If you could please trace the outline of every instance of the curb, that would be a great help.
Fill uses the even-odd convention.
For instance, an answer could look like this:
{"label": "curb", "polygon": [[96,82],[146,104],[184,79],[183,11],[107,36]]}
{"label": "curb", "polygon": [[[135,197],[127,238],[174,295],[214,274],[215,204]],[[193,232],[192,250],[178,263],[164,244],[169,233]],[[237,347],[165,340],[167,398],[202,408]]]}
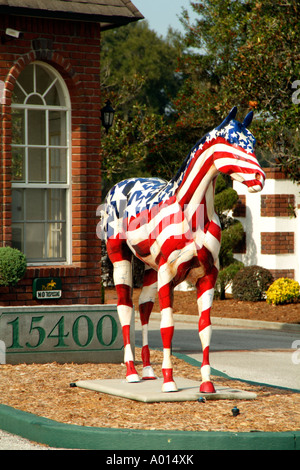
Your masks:
{"label": "curb", "polygon": [[300,324],[285,323],[264,321],[255,320],[237,319],[232,319],[221,317],[212,317],[211,319],[212,325],[227,326],[233,326],[250,328],[267,329],[278,330],[288,332],[300,332]]}
{"label": "curb", "polygon": [[[181,449],[194,451],[199,450],[300,450],[300,431],[275,432],[243,432],[239,433],[231,432],[205,431],[145,430],[90,427],[61,423],[0,404],[0,428],[5,431],[42,444],[57,448],[87,450],[114,450],[118,451],[125,450],[147,450],[172,451]],[[195,360],[181,354],[176,355],[191,364],[200,364]],[[224,376],[221,372],[214,370],[213,374]],[[295,391],[300,393],[300,389]]]}
{"label": "curb", "polygon": [[24,438],[56,448],[90,450],[114,450],[118,451],[125,450],[153,450],[165,451],[184,449],[185,451],[194,450],[300,450],[300,431],[276,433],[268,432],[248,432],[240,433],[203,431],[199,432],[189,431],[152,431],[129,429],[115,429],[87,427],[60,423],[11,408],[4,405],[0,405],[1,428],[5,431],[19,435]]}

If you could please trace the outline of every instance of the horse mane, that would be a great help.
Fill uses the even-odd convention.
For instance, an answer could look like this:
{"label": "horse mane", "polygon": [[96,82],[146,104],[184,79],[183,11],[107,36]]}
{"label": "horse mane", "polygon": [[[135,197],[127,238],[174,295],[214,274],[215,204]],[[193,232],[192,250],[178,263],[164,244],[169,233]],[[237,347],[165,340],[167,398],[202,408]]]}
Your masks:
{"label": "horse mane", "polygon": [[[237,111],[237,107],[233,107],[227,117],[223,121],[222,123],[211,130],[198,140],[187,155],[177,172],[170,181],[169,184],[171,184],[179,186],[184,176],[185,171],[190,163],[193,157],[195,152],[199,146],[207,141],[207,137],[211,135],[215,131],[214,137],[219,136],[225,137],[223,133],[226,127],[231,121],[235,119]],[[242,124],[234,120],[235,124],[245,129],[250,125],[253,118],[253,113],[251,110],[247,115]],[[256,140],[252,135],[253,139],[253,147],[255,144]]]}
{"label": "horse mane", "polygon": [[172,178],[169,183],[171,184],[175,184],[175,183],[179,186],[181,182],[179,177],[183,178],[185,169],[187,168],[191,160],[192,160],[194,151],[196,151],[197,147],[205,142],[207,137],[212,131],[209,131],[209,132],[199,139],[189,152],[180,167]]}

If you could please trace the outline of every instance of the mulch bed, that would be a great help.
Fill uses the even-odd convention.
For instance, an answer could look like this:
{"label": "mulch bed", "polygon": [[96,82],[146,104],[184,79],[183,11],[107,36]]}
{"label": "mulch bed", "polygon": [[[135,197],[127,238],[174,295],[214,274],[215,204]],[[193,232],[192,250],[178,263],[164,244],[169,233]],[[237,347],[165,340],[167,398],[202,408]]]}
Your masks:
{"label": "mulch bed", "polygon": [[[300,430],[300,393],[264,386],[258,386],[213,376],[214,384],[257,392],[257,400],[241,400],[236,403],[230,400],[208,400],[204,403],[195,402],[143,403],[78,388],[71,388],[70,383],[79,380],[114,378],[125,377],[125,366],[121,364],[66,364],[51,363],[47,364],[0,365],[0,403],[60,422],[85,426],[155,430],[216,431],[248,432],[252,431],[279,432]],[[240,302],[233,299],[227,299],[223,301],[214,301],[211,315],[233,318],[240,318],[291,323],[300,323],[300,303],[274,307],[263,302]],[[185,313],[198,315],[195,292],[175,292],[174,313]],[[200,381],[200,369],[174,357],[174,375]],[[157,376],[161,377],[162,351],[152,351],[151,356],[154,369]],[[135,308],[138,308],[139,289],[134,289],[133,297]],[[137,369],[141,373],[140,349],[136,347]],[[238,406],[240,413],[237,417],[233,417],[231,410],[234,405]],[[157,300],[152,311],[160,311]]]}
{"label": "mulch bed", "polygon": [[[228,380],[221,377],[213,377],[214,385],[222,385],[257,392],[256,400],[240,400],[236,402],[231,400],[208,400],[204,403],[194,402],[143,403],[83,389],[70,387],[70,383],[79,380],[114,378],[125,377],[125,366],[120,364],[66,364],[50,363],[48,364],[38,364],[0,365],[0,389],[1,403],[9,406],[63,423],[98,427],[154,430],[211,431],[247,432],[251,431],[278,432],[300,430],[300,394],[272,387],[251,385],[243,382]],[[174,357],[173,362],[175,375],[200,381],[200,369]],[[162,352],[152,351],[152,361],[156,375],[161,376]],[[136,348],[137,370],[141,373],[140,349]],[[241,412],[237,417],[233,417],[231,410],[236,404]]]}

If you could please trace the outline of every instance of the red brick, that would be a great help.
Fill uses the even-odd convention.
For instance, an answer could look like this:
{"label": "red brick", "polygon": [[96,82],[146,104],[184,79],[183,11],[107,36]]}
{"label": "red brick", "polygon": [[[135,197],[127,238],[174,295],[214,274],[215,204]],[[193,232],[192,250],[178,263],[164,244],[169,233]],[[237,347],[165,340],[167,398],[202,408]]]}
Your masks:
{"label": "red brick", "polygon": [[280,278],[285,277],[283,278],[295,279],[295,271],[292,269],[270,269],[270,271],[273,276],[275,280]]}
{"label": "red brick", "polygon": [[261,254],[285,254],[294,253],[294,232],[261,232]]}
{"label": "red brick", "polygon": [[275,195],[261,195],[261,217],[290,217],[293,213],[293,209],[295,205],[295,196],[290,194],[279,194]]}
{"label": "red brick", "polygon": [[263,168],[264,171],[267,179],[277,179],[275,180],[282,179],[286,179],[286,174],[278,168]]}

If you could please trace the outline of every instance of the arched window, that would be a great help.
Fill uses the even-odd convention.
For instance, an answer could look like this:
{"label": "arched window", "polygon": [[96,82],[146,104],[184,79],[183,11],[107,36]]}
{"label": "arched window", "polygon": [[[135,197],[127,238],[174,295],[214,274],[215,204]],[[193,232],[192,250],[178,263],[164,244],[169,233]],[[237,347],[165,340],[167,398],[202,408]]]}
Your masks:
{"label": "arched window", "polygon": [[12,106],[12,245],[25,253],[28,263],[36,264],[70,262],[68,255],[70,218],[68,214],[68,204],[70,188],[69,167],[70,125],[70,101],[67,88],[62,78],[54,68],[42,62],[35,62],[25,68],[16,81],[13,93]]}

